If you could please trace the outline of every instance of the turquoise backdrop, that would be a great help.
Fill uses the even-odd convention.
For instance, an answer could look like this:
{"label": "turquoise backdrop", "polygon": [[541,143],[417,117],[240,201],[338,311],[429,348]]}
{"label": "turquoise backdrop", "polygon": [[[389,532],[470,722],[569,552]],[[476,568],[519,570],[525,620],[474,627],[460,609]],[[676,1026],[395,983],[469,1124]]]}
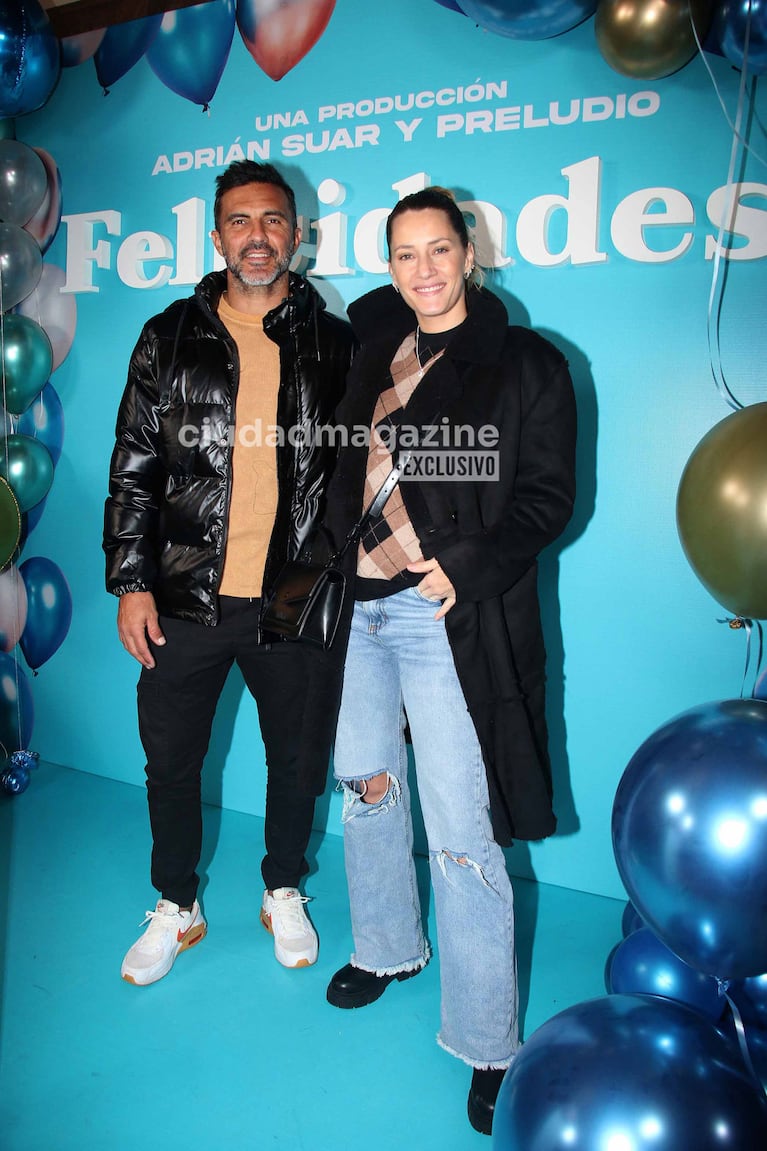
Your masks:
{"label": "turquoise backdrop", "polygon": [[[692,706],[740,694],[746,657],[745,631],[733,631],[684,558],[675,526],[675,498],[683,467],[702,436],[731,411],[713,379],[708,311],[712,289],[726,273],[716,353],[741,404],[766,399],[767,194],[764,90],[748,95],[753,149],[738,161],[739,211],[722,238],[726,258],[714,261],[731,153],[740,73],[719,54],[698,58],[664,80],[636,81],[614,72],[597,49],[593,18],[553,39],[525,42],[490,33],[435,0],[390,0],[384,5],[338,0],[326,29],[311,49],[277,81],[260,66],[237,31],[208,110],[168,88],[144,56],[104,94],[91,59],[65,69],[46,106],[15,121],[16,137],[51,154],[61,173],[64,218],[45,259],[66,271],[66,290],[76,299],[76,330],[71,350],[52,376],[65,413],[65,444],[45,506],[21,556],[44,555],[60,566],[71,586],[74,614],[67,639],[34,679],[35,723],[31,744],[43,759],[140,785],[143,762],[135,721],[136,666],[120,647],[115,630],[116,602],[104,592],[100,531],[115,417],[130,353],[142,324],[213,266],[212,197],[215,173],[242,154],[275,161],[296,189],[305,232],[300,260],[333,310],[386,280],[379,241],[380,224],[400,193],[430,182],[451,186],[474,216],[480,254],[513,319],[540,330],[568,354],[580,404],[579,491],[575,516],[564,537],[542,560],[541,581],[549,655],[550,721],[560,828],[554,840],[510,851],[511,870],[547,882],[611,896],[623,896],[610,841],[610,815],[618,780],[637,747],[664,722]],[[205,780],[206,799],[240,811],[263,814],[264,760],[252,702],[233,675],[218,717]],[[318,808],[318,826],[340,833],[338,799],[330,789]]]}

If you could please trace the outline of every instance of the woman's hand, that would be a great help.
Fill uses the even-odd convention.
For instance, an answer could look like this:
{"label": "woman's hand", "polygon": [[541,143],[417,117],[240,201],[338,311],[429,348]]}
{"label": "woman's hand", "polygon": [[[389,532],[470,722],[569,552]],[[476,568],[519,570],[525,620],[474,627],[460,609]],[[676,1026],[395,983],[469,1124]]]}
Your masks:
{"label": "woman's hand", "polygon": [[438,620],[444,617],[456,603],[456,593],[454,587],[436,559],[428,559],[407,564],[407,570],[416,573],[425,573],[423,578],[417,586],[420,594],[426,598],[435,602],[441,601],[441,606],[434,618]]}

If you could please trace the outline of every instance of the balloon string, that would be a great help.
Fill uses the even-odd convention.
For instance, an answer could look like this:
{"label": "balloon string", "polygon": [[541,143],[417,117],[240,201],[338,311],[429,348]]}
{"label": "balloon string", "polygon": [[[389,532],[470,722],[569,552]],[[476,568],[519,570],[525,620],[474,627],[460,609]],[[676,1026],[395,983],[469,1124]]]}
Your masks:
{"label": "balloon string", "polygon": [[716,622],[728,624],[731,630],[745,629],[746,633],[746,654],[744,671],[740,694],[740,699],[744,698],[751,657],[751,644],[753,627],[756,626],[758,638],[758,645],[756,659],[756,665],[754,673],[754,684],[750,693],[753,699],[760,672],[764,651],[763,630],[761,622],[738,616],[725,619],[720,619]]}
{"label": "balloon string", "polygon": [[762,1082],[755,1068],[749,1051],[745,1028],[740,1011],[737,1005],[728,993],[730,982],[718,980],[719,995],[725,998],[731,1010],[737,1038],[743,1060],[748,1071],[763,1094],[767,1095],[767,1087]]}
{"label": "balloon string", "polygon": [[[726,122],[731,131],[737,135],[745,150],[761,163],[767,166],[767,157],[763,157],[737,129],[730,116],[707,56],[704,50],[690,8],[690,16],[693,35],[698,49],[699,55],[707,71]],[[744,65],[746,61],[750,30],[751,8],[749,0],[746,35],[743,41],[747,52],[744,52]]]}
{"label": "balloon string", "polygon": [[740,130],[745,106],[748,36],[750,21],[750,0],[745,42],[743,66],[739,87],[735,123],[733,132],[726,186],[727,194],[721,217],[715,248],[712,272],[712,279],[707,312],[707,337],[709,360],[713,379],[720,394],[727,404],[735,410],[744,407],[732,392],[725,378],[721,360],[720,330],[723,298],[726,276],[722,262],[722,245],[725,231],[732,230],[726,226],[731,223],[735,212],[735,198],[736,186],[734,178],[739,151]]}

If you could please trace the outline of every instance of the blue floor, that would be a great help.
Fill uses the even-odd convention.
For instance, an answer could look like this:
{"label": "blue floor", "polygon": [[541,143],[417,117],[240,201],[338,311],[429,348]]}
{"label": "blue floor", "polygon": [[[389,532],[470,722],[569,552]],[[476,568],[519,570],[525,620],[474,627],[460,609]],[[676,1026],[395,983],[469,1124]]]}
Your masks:
{"label": "blue floor", "polygon": [[[203,944],[181,955],[169,976],[149,988],[136,988],[119,979],[121,956],[139,933],[139,922],[156,897],[147,880],[149,844],[144,788],[41,763],[24,795],[0,798],[0,1151],[153,1151],[192,1146],[198,1151],[462,1151],[491,1147],[491,1140],[472,1131],[465,1110],[470,1070],[435,1045],[439,1011],[437,959],[417,979],[392,985],[381,1000],[365,1009],[343,1012],[326,1004],[325,988],[332,973],[348,960],[351,945],[341,838],[316,834],[307,887],[311,914],[320,936],[320,961],[313,967],[289,972],[275,963],[271,938],[258,923],[263,822],[257,817],[207,807],[201,900],[210,926]],[[525,1035],[571,1004],[605,993],[604,963],[620,937],[624,902],[515,879],[521,999]]]}

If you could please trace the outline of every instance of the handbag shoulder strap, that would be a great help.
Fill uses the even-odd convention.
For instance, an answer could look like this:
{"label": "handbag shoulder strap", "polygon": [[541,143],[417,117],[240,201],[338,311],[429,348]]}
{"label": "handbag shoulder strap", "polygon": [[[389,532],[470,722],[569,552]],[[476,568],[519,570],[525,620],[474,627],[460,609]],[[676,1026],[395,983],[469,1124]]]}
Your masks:
{"label": "handbag shoulder strap", "polygon": [[341,547],[330,560],[330,564],[337,562],[346,552],[348,548],[358,541],[366,525],[371,521],[379,517],[385,505],[398,483],[402,474],[406,468],[412,453],[408,451],[399,454],[394,465],[373,499],[349,532]]}

